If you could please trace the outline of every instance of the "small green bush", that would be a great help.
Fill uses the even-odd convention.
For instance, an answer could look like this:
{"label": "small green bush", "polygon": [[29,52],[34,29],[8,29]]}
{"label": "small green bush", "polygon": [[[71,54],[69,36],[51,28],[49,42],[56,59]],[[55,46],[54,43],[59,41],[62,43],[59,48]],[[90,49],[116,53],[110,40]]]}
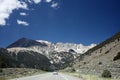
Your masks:
{"label": "small green bush", "polygon": [[110,71],[108,70],[104,70],[102,74],[102,77],[109,78],[113,77],[112,76]]}
{"label": "small green bush", "polygon": [[75,72],[76,71],[73,67],[71,68],[70,68],[68,72]]}
{"label": "small green bush", "polygon": [[114,57],[113,61],[115,61],[119,59],[120,59],[120,53],[119,51],[115,57]]}
{"label": "small green bush", "polygon": [[86,64],[86,62],[83,62],[83,64]]}
{"label": "small green bush", "polygon": [[73,67],[71,71],[74,72],[75,72],[75,69]]}
{"label": "small green bush", "polygon": [[101,62],[97,63],[100,65],[103,63]]}

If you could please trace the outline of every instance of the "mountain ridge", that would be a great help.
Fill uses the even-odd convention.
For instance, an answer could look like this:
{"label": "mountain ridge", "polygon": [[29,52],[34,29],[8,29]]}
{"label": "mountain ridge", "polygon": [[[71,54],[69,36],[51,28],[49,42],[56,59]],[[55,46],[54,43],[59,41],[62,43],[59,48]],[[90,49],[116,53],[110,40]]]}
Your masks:
{"label": "mountain ridge", "polygon": [[78,53],[83,53],[87,51],[89,49],[95,46],[96,46],[96,44],[92,44],[87,46],[85,46],[82,44],[68,43],[59,42],[57,43],[53,43],[48,41],[42,40],[35,40],[24,38],[20,38],[22,39],[19,39],[13,43],[8,46],[7,47],[7,48],[11,48],[20,47],[29,48],[34,46],[45,47],[43,48],[47,47],[50,48],[54,51],[60,52],[63,51],[67,51],[68,53],[69,49],[73,49],[74,50]]}
{"label": "mountain ridge", "polygon": [[74,62],[75,57],[76,59],[78,55],[81,54],[82,54],[92,47],[96,45],[94,44],[93,44],[89,46],[85,46],[81,44],[67,43],[61,43],[63,42],[56,43],[52,43],[48,41],[42,40],[35,40],[24,38],[20,38],[22,39],[19,39],[13,43],[8,46],[7,49],[9,53],[13,53],[17,54],[21,53],[21,51],[26,53],[28,51],[30,53],[32,52],[44,55],[45,56],[49,59],[49,61],[51,64],[52,68],[57,69],[61,69],[67,67],[67,65],[69,65],[73,60]]}
{"label": "mountain ridge", "polygon": [[120,32],[117,33],[111,37],[102,42],[96,46],[90,49],[75,60],[72,67],[76,68],[74,69],[79,69],[80,71],[80,72],[88,74],[92,74],[101,76],[101,75],[104,70],[108,70],[110,71],[113,78],[119,78],[120,80],[120,64],[119,66],[120,62],[120,55],[119,57],[120,53]]}

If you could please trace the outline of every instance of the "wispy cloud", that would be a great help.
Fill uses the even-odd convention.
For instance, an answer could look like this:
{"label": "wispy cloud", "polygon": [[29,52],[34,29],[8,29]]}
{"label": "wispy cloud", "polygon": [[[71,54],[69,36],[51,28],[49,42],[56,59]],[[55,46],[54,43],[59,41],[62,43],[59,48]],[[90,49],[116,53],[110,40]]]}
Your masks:
{"label": "wispy cloud", "polygon": [[27,14],[23,12],[21,12],[20,15],[22,16],[26,16]]}
{"label": "wispy cloud", "polygon": [[49,3],[53,0],[44,0],[48,3]]}
{"label": "wispy cloud", "polygon": [[33,0],[35,4],[36,3],[37,4],[41,2],[41,0]]}
{"label": "wispy cloud", "polygon": [[24,26],[28,26],[30,24],[26,22],[27,21],[17,20],[17,23]]}
{"label": "wispy cloud", "polygon": [[53,8],[57,8],[58,7],[58,3],[57,2],[53,2],[51,6]]}

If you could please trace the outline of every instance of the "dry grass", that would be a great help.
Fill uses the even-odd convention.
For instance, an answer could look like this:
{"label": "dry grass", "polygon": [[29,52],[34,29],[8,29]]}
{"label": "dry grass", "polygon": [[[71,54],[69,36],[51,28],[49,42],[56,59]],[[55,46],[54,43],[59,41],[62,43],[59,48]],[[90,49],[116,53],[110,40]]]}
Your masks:
{"label": "dry grass", "polygon": [[3,71],[0,76],[0,80],[5,80],[15,78],[21,77],[34,75],[43,73],[45,72],[38,69],[34,69],[24,68],[4,68]]}
{"label": "dry grass", "polygon": [[6,79],[3,75],[2,77],[1,75],[0,80],[6,80]]}
{"label": "dry grass", "polygon": [[116,79],[108,78],[104,78],[94,75],[87,74],[83,74],[79,73],[81,74],[77,73],[71,73],[63,72],[66,74],[77,77],[82,78],[84,79],[82,80],[120,80],[120,79]]}

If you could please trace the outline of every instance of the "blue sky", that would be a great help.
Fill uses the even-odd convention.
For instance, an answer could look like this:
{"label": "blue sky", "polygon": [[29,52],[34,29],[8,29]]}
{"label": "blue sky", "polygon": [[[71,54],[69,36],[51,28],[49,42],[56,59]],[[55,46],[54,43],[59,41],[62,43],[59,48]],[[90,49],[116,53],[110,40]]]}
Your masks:
{"label": "blue sky", "polygon": [[[29,10],[20,8],[21,9],[14,9],[12,13],[10,15],[9,13],[9,18],[5,19],[6,23],[4,25],[0,25],[0,47],[5,47],[17,40],[23,37],[35,40],[45,40],[50,41],[54,43],[59,42],[60,42],[81,43],[85,45],[89,45],[92,43],[98,43],[110,37],[115,34],[115,33],[120,31],[120,1],[118,0],[55,0],[48,3],[47,4],[44,0],[37,4],[33,4],[27,3]],[[25,22],[28,25],[26,25],[23,23],[18,23],[17,20]],[[20,15],[20,13],[25,13],[25,15]],[[56,2],[56,5],[52,7],[52,4],[55,4]]]}

